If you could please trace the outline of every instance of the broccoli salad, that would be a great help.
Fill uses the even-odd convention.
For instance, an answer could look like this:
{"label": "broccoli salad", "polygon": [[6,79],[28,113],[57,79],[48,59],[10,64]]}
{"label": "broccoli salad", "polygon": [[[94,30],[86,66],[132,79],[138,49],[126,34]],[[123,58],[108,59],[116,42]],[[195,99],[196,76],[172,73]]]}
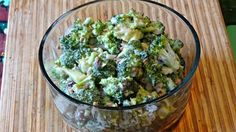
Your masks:
{"label": "broccoli salad", "polygon": [[147,102],[162,96],[175,88],[183,80],[184,65],[184,61],[180,53],[183,43],[179,40],[170,39],[164,31],[165,29],[164,25],[159,21],[153,21],[148,17],[131,9],[127,14],[120,14],[113,16],[110,20],[104,21],[99,20],[95,21],[91,18],[86,18],[83,22],[79,19],[76,20],[69,32],[60,38],[60,48],[62,53],[56,62],[52,70],[52,77],[59,82],[60,89],[68,95],[83,102],[98,106],[117,107],[129,106]]}

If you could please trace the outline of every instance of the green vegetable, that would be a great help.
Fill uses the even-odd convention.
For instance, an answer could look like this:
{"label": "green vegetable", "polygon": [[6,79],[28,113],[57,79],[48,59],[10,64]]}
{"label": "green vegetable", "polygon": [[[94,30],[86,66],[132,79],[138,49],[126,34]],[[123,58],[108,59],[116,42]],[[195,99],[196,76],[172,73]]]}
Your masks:
{"label": "green vegetable", "polygon": [[101,79],[100,83],[103,87],[104,94],[109,97],[112,97],[112,101],[113,100],[119,104],[122,104],[124,99],[127,99],[129,96],[137,93],[140,87],[132,78],[128,77],[124,78],[119,78],[109,77],[105,79]]}
{"label": "green vegetable", "polygon": [[174,71],[178,70],[181,67],[179,58],[178,56],[173,50],[170,46],[168,42],[165,46],[165,48],[160,50],[159,53],[159,60],[163,61],[165,65],[172,69]]}
{"label": "green vegetable", "polygon": [[73,68],[76,63],[77,58],[74,52],[70,50],[67,51],[62,54],[57,62],[57,64],[68,68]]}
{"label": "green vegetable", "polygon": [[183,42],[179,40],[170,40],[169,42],[173,50],[177,53],[179,53],[181,48],[183,47]]}
{"label": "green vegetable", "polygon": [[59,67],[56,69],[63,71],[70,77],[71,77],[74,82],[79,83],[84,80],[87,76],[79,71],[79,70],[74,69],[60,68]]}
{"label": "green vegetable", "polygon": [[105,33],[99,36],[98,35],[98,39],[97,37],[99,43],[101,44],[99,45],[110,53],[112,54],[116,54],[119,53],[119,44],[118,46],[119,41],[115,38],[113,33],[109,31]]}
{"label": "green vegetable", "polygon": [[78,86],[74,85],[72,89],[74,90],[74,94],[72,96],[79,100],[84,101],[84,102],[93,104],[94,102],[98,102],[100,99],[100,93],[98,89],[96,87],[93,81],[91,80],[87,80],[86,85],[82,85]]}
{"label": "green vegetable", "polygon": [[100,83],[103,87],[104,94],[111,97],[120,102],[122,99],[122,93],[123,95],[122,91],[123,87],[122,83],[122,79],[114,78],[115,77],[110,77],[106,79],[101,79]]}
{"label": "green vegetable", "polygon": [[164,25],[160,22],[158,21],[154,22],[148,23],[150,24],[146,27],[142,29],[141,28],[142,32],[146,32],[144,33],[149,32],[156,34],[157,35],[158,35],[163,33],[165,29]]}
{"label": "green vegetable", "polygon": [[118,38],[119,39],[124,40],[122,41],[128,42],[134,40],[139,40],[143,37],[143,33],[139,30],[135,29],[131,29],[127,26],[122,24],[117,25],[114,29],[114,36]]}
{"label": "green vegetable", "polygon": [[106,27],[106,24],[99,20],[95,22],[92,26],[93,28],[92,33],[95,35],[100,35]]}

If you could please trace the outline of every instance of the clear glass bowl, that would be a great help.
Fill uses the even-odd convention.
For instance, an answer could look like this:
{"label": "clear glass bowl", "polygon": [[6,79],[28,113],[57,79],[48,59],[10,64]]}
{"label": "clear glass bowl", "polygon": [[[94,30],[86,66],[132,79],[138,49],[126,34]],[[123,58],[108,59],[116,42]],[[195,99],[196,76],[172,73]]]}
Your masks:
{"label": "clear glass bowl", "polygon": [[[189,97],[192,78],[198,65],[200,56],[200,46],[197,34],[191,25],[181,14],[170,8],[162,4],[155,2],[143,0],[142,1],[132,0],[103,0],[101,1],[95,1],[81,5],[65,13],[56,20],[49,28],[42,39],[39,50],[39,61],[40,67],[45,78],[51,86],[50,89],[54,103],[64,119],[67,123],[76,129],[83,131],[147,131],[162,130],[167,128],[181,117],[183,113]],[[166,32],[171,37],[169,38],[179,39],[185,43],[181,53],[185,61],[185,77],[180,85],[165,95],[159,98],[139,105],[123,107],[115,107],[117,108],[96,106],[79,101],[67,95],[60,90],[56,81],[52,79],[49,73],[54,62],[57,59],[61,52],[59,48],[59,37],[65,34],[73,23],[77,18],[84,19],[87,17],[91,17],[96,20],[100,19],[104,21],[112,17],[114,14],[126,13],[132,8],[139,12],[140,12],[154,20],[160,20],[166,27]]]}

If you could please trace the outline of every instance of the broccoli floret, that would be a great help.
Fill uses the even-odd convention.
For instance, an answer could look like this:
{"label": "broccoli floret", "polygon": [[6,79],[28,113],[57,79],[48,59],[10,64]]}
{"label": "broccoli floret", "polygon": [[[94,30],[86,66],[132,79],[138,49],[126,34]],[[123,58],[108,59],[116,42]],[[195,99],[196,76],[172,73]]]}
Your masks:
{"label": "broccoli floret", "polygon": [[82,29],[83,27],[82,21],[79,19],[78,19],[74,22],[72,31],[77,31]]}
{"label": "broccoli floret", "polygon": [[89,18],[85,20],[83,24],[81,24],[81,21],[79,19],[75,22],[73,27],[70,32],[70,33],[64,36],[60,39],[61,46],[63,50],[67,50],[70,49],[72,50],[80,48],[81,46],[85,46],[89,44],[90,41],[91,43],[92,34],[92,30],[90,25],[94,22]]}
{"label": "broccoli floret", "polygon": [[84,55],[85,57],[87,53],[88,55],[91,51],[91,49],[87,48],[80,48],[82,49],[71,50],[67,50],[63,52],[59,58],[55,63],[60,66],[62,66],[68,68],[72,68],[78,65],[78,62]]}
{"label": "broccoli floret", "polygon": [[74,32],[71,32],[71,33],[60,38],[60,45],[63,51],[73,49],[71,50],[79,48],[79,43],[80,41],[78,37],[78,33]]}
{"label": "broccoli floret", "polygon": [[125,77],[129,76],[139,78],[143,75],[142,64],[143,59],[148,56],[147,55],[144,51],[140,50],[141,46],[140,42],[136,41],[131,41],[131,42],[124,46],[122,51],[118,56],[117,70],[118,76],[119,77],[125,76]]}
{"label": "broccoli floret", "polygon": [[[168,71],[170,73],[171,73],[179,69],[180,66],[181,68],[180,61],[180,60],[178,56],[173,50],[170,45],[169,42],[168,38],[164,35],[160,35],[162,36],[157,36],[156,38],[151,44],[149,48],[149,55],[154,56],[158,56],[158,60],[162,62],[170,69],[167,70],[167,68],[165,69],[162,70],[164,71]],[[165,73],[167,72],[163,72]]]}
{"label": "broccoli floret", "polygon": [[112,97],[112,99],[110,99],[115,101],[113,102],[118,102],[118,104],[122,104],[124,99],[128,99],[130,96],[135,95],[138,91],[139,87],[140,87],[138,83],[136,82],[131,78],[130,77],[122,78],[108,77],[110,78],[102,79],[100,82],[100,83],[103,87],[103,91],[106,96]]}
{"label": "broccoli floret", "polygon": [[[114,60],[108,60],[108,61],[105,66],[101,67],[103,66],[96,66],[98,65],[102,65],[103,64],[99,64],[99,63],[102,63],[104,62],[99,62],[97,61],[101,61],[103,60],[99,60],[94,62],[93,70],[92,68],[92,74],[96,79],[96,80],[100,81],[101,78],[106,78],[111,76],[115,77],[116,75],[116,64]],[[94,64],[97,62],[98,64]]]}
{"label": "broccoli floret", "polygon": [[81,101],[92,104],[96,102],[96,103],[99,102],[100,98],[100,93],[98,89],[97,89],[93,80],[87,80],[87,81],[84,85],[80,85],[79,87],[75,85],[74,85],[72,89],[73,89],[74,92],[72,96]]}
{"label": "broccoli floret", "polygon": [[97,36],[101,34],[104,29],[106,28],[106,24],[103,23],[103,22],[99,20],[95,22],[92,26],[93,28],[92,33]]}
{"label": "broccoli floret", "polygon": [[120,15],[116,15],[112,17],[110,21],[111,21],[111,24],[116,25],[120,23],[128,23],[126,24],[130,23],[132,18],[128,15],[126,14],[118,14]]}
{"label": "broccoli floret", "polygon": [[131,45],[132,46],[130,50],[133,51],[134,54],[138,56],[142,59],[144,59],[148,57],[148,55],[147,51],[146,51],[142,48],[146,48],[142,46],[144,46],[144,43],[142,43],[138,40],[132,40],[134,41],[129,41],[128,45]]}
{"label": "broccoli floret", "polygon": [[154,41],[152,40],[155,40],[157,37],[157,35],[152,33],[145,33],[143,39],[140,41],[150,44]]}
{"label": "broccoli floret", "polygon": [[100,83],[103,87],[103,91],[105,95],[109,96],[115,99],[115,100],[120,102],[121,101],[123,97],[122,94],[123,94],[122,91],[123,87],[122,82],[122,80],[117,78],[112,77],[108,77],[110,78],[102,79],[100,82]]}
{"label": "broccoli floret", "polygon": [[170,42],[169,40],[170,45],[175,52],[178,53],[179,53],[180,50],[183,46],[183,42],[179,40],[174,40],[170,39]]}
{"label": "broccoli floret", "polygon": [[118,38],[118,39],[122,39],[124,41],[128,42],[132,40],[138,40],[142,39],[143,35],[143,34],[140,30],[136,29],[132,29],[130,28],[126,25],[122,24],[118,24],[114,29],[114,36]]}
{"label": "broccoli floret", "polygon": [[65,70],[63,70],[57,66],[54,66],[51,71],[51,76],[56,79],[59,80],[67,79],[68,77],[68,75],[63,71]]}
{"label": "broccoli floret", "polygon": [[160,22],[158,21],[153,22],[155,21],[151,22],[148,26],[147,24],[147,27],[141,29],[143,33],[144,31],[146,33],[151,32],[157,35],[162,34],[163,34],[163,33],[165,29],[164,25]]}
{"label": "broccoli floret", "polygon": [[160,59],[163,63],[174,71],[178,70],[181,66],[180,64],[180,60],[178,56],[173,50],[169,44],[168,42],[163,50],[162,48],[159,52],[159,57],[158,55],[159,61]]}
{"label": "broccoli floret", "polygon": [[147,77],[149,81],[152,85],[153,86],[154,86],[158,83],[162,83],[166,84],[166,76],[165,76],[161,73],[160,72],[162,66],[158,61],[154,61],[152,58],[145,66],[145,72]]}
{"label": "broccoli floret", "polygon": [[144,27],[150,23],[150,19],[148,17],[144,17],[144,15],[139,13],[134,10],[131,9],[129,12],[130,13],[124,14],[120,14],[115,16],[111,18],[111,23],[115,25],[117,25],[121,23],[124,24],[133,29],[137,28],[141,28]]}
{"label": "broccoli floret", "polygon": [[149,51],[149,55],[153,56],[157,56],[159,53],[161,49],[163,49],[168,42],[168,38],[164,35],[159,35],[161,36],[156,36],[155,39],[154,39],[149,47],[148,53]]}
{"label": "broccoli floret", "polygon": [[138,56],[134,54],[130,54],[126,57],[121,59],[120,60],[117,65],[118,78],[119,77],[125,76],[125,77],[129,76],[139,78],[141,77],[143,73],[142,68],[142,59]]}
{"label": "broccoli floret", "polygon": [[74,52],[70,50],[66,51],[59,57],[59,63],[61,66],[65,66],[67,68],[72,68],[77,64],[76,61],[75,57],[74,56]]}
{"label": "broccoli floret", "polygon": [[129,41],[128,44],[129,45],[131,45],[133,49],[138,50],[142,50],[142,46],[140,41],[138,40],[131,40],[133,41]]}
{"label": "broccoli floret", "polygon": [[79,70],[74,69],[70,69],[58,67],[57,70],[59,70],[63,71],[71,78],[72,78],[73,81],[77,83],[79,83],[84,80],[87,76],[79,71]]}
{"label": "broccoli floret", "polygon": [[149,18],[147,16],[143,16],[145,15],[139,13],[132,9],[131,9],[128,14],[128,15],[132,17],[132,21],[130,25],[131,28],[141,28],[145,27],[151,22]]}
{"label": "broccoli floret", "polygon": [[119,53],[119,43],[118,45],[119,41],[113,36],[113,33],[109,31],[110,32],[106,32],[105,34],[98,36],[98,39],[97,37],[99,44],[100,42],[101,47],[108,51],[108,52],[112,54],[116,54]]}

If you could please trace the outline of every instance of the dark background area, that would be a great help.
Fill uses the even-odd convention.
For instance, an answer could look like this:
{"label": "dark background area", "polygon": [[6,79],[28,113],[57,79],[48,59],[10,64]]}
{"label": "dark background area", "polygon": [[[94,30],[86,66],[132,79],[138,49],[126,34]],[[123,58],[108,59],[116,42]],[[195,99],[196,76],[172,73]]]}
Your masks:
{"label": "dark background area", "polygon": [[236,0],[220,0],[221,7],[223,14],[226,25],[236,25]]}

